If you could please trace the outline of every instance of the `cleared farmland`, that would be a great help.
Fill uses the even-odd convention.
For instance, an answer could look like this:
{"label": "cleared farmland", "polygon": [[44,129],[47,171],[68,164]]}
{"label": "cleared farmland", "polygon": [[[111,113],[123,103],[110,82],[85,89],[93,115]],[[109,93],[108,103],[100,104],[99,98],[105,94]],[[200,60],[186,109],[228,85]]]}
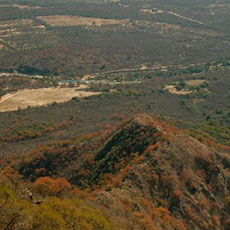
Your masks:
{"label": "cleared farmland", "polygon": [[22,90],[15,93],[8,94],[2,97],[0,101],[0,112],[17,110],[19,108],[24,109],[22,108],[26,108],[29,106],[40,106],[49,104],[55,102],[59,103],[71,100],[73,97],[77,97],[81,98],[100,94],[100,92],[90,92],[82,90],[80,92],[79,88],[42,88],[40,89]]}
{"label": "cleared farmland", "polygon": [[88,17],[73,16],[63,15],[56,15],[52,16],[43,16],[38,18],[41,19],[47,23],[51,26],[57,27],[60,26],[96,26],[101,27],[99,26],[117,25],[121,25],[125,26],[130,24],[130,20],[128,19],[119,20],[115,19],[107,19]]}

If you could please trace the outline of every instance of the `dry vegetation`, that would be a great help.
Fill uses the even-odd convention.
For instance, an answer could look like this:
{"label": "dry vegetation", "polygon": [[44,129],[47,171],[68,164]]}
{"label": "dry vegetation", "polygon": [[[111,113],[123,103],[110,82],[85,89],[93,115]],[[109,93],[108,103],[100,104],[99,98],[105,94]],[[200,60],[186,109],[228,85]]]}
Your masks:
{"label": "dry vegetation", "polygon": [[[0,37],[1,41],[5,44],[5,48],[9,49],[14,52],[17,51],[22,50],[22,52],[25,52],[25,50],[29,50],[34,48],[50,46],[56,42],[58,40],[56,36],[51,32],[47,30],[45,26],[31,19],[20,19],[18,20],[12,20],[8,21],[0,22]],[[19,57],[17,61],[18,62],[23,61]],[[30,39],[27,38],[29,37]],[[9,62],[8,65],[10,64]]]}
{"label": "dry vegetation", "polygon": [[55,26],[56,27],[61,26],[59,27],[66,26],[96,26],[98,27],[110,25],[117,25],[126,26],[130,24],[130,20],[128,19],[121,20],[113,19],[107,19],[88,17],[73,16],[63,15],[56,15],[52,16],[48,16],[38,17],[43,20],[51,26]]}
{"label": "dry vegetation", "polygon": [[11,5],[0,5],[0,8],[7,8],[12,7],[22,9],[28,10],[41,9],[41,7],[37,6],[32,7],[34,6],[21,5],[17,4],[13,4]]}
{"label": "dry vegetation", "polygon": [[[208,5],[216,0],[203,1],[197,0],[169,1],[159,1],[75,0],[26,0],[10,5],[10,1],[6,0],[7,5],[0,4],[0,166],[0,229],[17,230],[61,230],[65,229],[102,230],[110,230],[117,227],[122,230],[229,230],[230,222],[230,194],[229,189],[230,173],[230,145],[229,72],[230,68],[228,38],[230,30],[228,24],[230,13],[228,3]],[[143,114],[129,120],[130,115],[139,113],[154,114],[180,126],[186,133],[156,118]],[[104,212],[96,212],[91,206]],[[77,202],[76,197],[86,201]],[[82,85],[75,87],[80,83],[91,86]]]}
{"label": "dry vegetation", "polygon": [[186,84],[190,86],[198,86],[205,82],[205,80],[198,79],[196,80],[189,80],[185,81]]}
{"label": "dry vegetation", "polygon": [[46,28],[44,26],[36,24],[33,20],[29,19],[23,19],[19,20],[5,21],[0,23],[0,27],[1,33],[8,32],[9,32],[9,36],[11,36],[10,32],[12,32],[16,30],[21,30],[25,28],[29,28],[34,29],[38,28],[42,29]]}
{"label": "dry vegetation", "polygon": [[178,25],[172,24],[159,22],[155,22],[148,20],[136,20],[135,23],[137,26],[141,26],[147,28],[153,28],[158,30],[158,34],[159,33],[166,31],[170,32],[171,31],[176,32],[180,30],[182,28]]}
{"label": "dry vegetation", "polygon": [[[21,195],[23,185],[29,187],[33,197],[27,204],[27,210],[35,211],[32,205],[35,201],[39,201],[38,209],[43,208],[52,195],[54,204],[48,209],[50,214],[56,211],[56,216],[51,223],[58,223],[61,217],[67,218],[74,224],[76,212],[67,212],[74,210],[70,202],[65,202],[68,196],[73,201],[77,196],[105,213],[109,221],[115,222],[118,229],[127,230],[133,229],[140,230],[191,230],[196,229],[229,230],[229,190],[228,181],[230,176],[229,171],[229,159],[228,155],[213,150],[174,127],[153,117],[141,114],[130,120],[125,119],[119,127],[109,126],[105,129],[88,135],[37,146],[32,148],[24,154],[15,159],[3,158],[1,162],[3,168],[0,183],[3,179]],[[89,230],[96,229],[105,230],[112,229],[104,219],[105,226],[96,224],[94,219],[101,220],[96,217],[90,222],[95,224],[95,228],[81,228]],[[41,129],[34,133],[30,130],[26,130],[27,138],[35,138],[34,135],[42,135]],[[55,229],[59,230],[66,229],[60,227],[70,223],[61,221],[62,225],[57,224]],[[79,220],[88,222],[93,217],[85,219],[83,215],[78,215]],[[54,229],[46,227],[51,221],[41,221],[45,227],[39,229]],[[10,212],[0,213],[0,216],[9,217]],[[43,127],[50,133],[55,127]],[[25,132],[19,132],[15,138],[19,139]],[[8,202],[3,202],[6,211],[8,206]],[[93,211],[86,208],[88,216]],[[34,216],[34,211],[25,216]],[[36,214],[32,221],[37,223]],[[12,139],[4,138],[12,144]],[[17,210],[12,206],[12,210],[18,214]],[[24,218],[26,223],[31,218]],[[30,182],[24,183],[23,178]],[[0,188],[0,198],[2,193]]]}
{"label": "dry vegetation", "polygon": [[74,97],[78,97],[80,98],[87,97],[100,94],[99,92],[94,92],[82,91],[84,90],[78,91],[83,88],[81,87],[79,88],[46,88],[27,90],[22,90],[15,93],[8,94],[4,96],[0,99],[0,112],[16,110],[19,108],[24,109],[22,108],[26,108],[29,106],[39,106],[49,104],[54,102],[61,103],[59,102],[64,102],[70,100]]}
{"label": "dry vegetation", "polygon": [[181,90],[177,90],[175,86],[171,85],[168,85],[163,88],[173,94],[180,95],[187,95],[192,93],[194,91],[188,90],[184,90],[186,89]]}

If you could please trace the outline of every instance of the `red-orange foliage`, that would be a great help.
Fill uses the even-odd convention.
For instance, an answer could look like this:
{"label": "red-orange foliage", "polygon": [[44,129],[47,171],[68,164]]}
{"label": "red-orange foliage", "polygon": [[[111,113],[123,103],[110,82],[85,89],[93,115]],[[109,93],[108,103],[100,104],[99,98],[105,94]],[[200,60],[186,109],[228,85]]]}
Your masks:
{"label": "red-orange foliage", "polygon": [[201,198],[198,202],[198,206],[203,209],[205,206],[206,208],[208,204],[206,199],[204,197],[202,200]]}
{"label": "red-orange foliage", "polygon": [[128,173],[132,168],[133,167],[129,165],[127,166],[123,169],[123,172]]}
{"label": "red-orange foliage", "polygon": [[213,216],[213,220],[215,225],[217,226],[221,226],[220,225],[219,217],[217,216]]}
{"label": "red-orange foliage", "polygon": [[115,176],[112,182],[112,183],[116,188],[121,182],[121,175],[117,175],[116,178]]}
{"label": "red-orange foliage", "polygon": [[213,192],[213,188],[211,184],[208,184],[207,187],[210,192]]}
{"label": "red-orange foliage", "polygon": [[230,219],[228,219],[224,221],[224,226],[226,230],[230,230]]}
{"label": "red-orange foliage", "polygon": [[39,177],[34,183],[34,187],[40,194],[45,195],[52,195],[56,196],[63,192],[66,192],[71,190],[71,185],[65,178],[61,178],[53,179],[49,177]]}
{"label": "red-orange foliage", "polygon": [[160,144],[160,142],[157,142],[157,143],[153,145],[149,145],[145,151],[145,153],[150,153],[154,150],[157,150],[159,148]]}
{"label": "red-orange foliage", "polygon": [[179,190],[175,190],[177,191],[174,191],[173,196],[177,199],[179,199],[182,195],[182,194]]}
{"label": "red-orange foliage", "polygon": [[155,172],[155,170],[152,175],[153,182],[156,184],[160,183],[159,182],[159,177]]}
{"label": "red-orange foliage", "polygon": [[18,171],[9,166],[6,167],[1,171],[2,175],[0,175],[2,182],[11,184],[11,185],[15,191],[16,191],[21,182],[22,176],[18,174]]}
{"label": "red-orange foliage", "polygon": [[187,206],[185,208],[185,213],[186,211],[187,215],[193,222],[198,223],[200,222],[200,220],[199,216],[194,213],[191,207]]}
{"label": "red-orange foliage", "polygon": [[153,208],[152,210],[152,214],[154,220],[155,219],[159,221],[162,226],[170,226],[170,227],[174,226],[175,229],[182,230],[186,230],[186,229],[183,223],[179,220],[174,219],[171,215],[170,211],[168,209],[161,207],[157,208]]}

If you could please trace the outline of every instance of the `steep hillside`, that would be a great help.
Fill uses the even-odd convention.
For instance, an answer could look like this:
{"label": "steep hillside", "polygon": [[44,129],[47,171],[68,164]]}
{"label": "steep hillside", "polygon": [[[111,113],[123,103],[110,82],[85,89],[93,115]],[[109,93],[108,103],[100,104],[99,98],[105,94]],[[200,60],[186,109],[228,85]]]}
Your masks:
{"label": "steep hillside", "polygon": [[20,173],[25,178],[37,182],[38,178],[47,177],[47,176],[56,178],[63,177],[76,186],[87,193],[87,199],[94,207],[107,213],[107,217],[118,225],[122,229],[156,229],[160,230],[173,229],[179,230],[190,229],[205,230],[228,230],[230,225],[230,154],[217,152],[208,147],[174,127],[142,113],[130,120],[124,121],[122,125],[117,128],[109,128],[98,133],[40,147],[25,154],[16,164]]}

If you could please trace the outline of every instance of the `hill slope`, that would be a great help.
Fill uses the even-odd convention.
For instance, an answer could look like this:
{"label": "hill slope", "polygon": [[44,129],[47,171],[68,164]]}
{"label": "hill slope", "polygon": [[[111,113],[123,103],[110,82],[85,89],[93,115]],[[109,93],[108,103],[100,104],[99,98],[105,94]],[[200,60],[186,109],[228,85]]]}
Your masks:
{"label": "hill slope", "polygon": [[19,162],[19,171],[24,177],[33,181],[40,177],[48,176],[55,177],[64,177],[82,189],[87,189],[91,197],[90,202],[96,207],[106,212],[109,218],[119,225],[121,229],[175,229],[180,230],[189,229],[193,230],[214,229],[229,230],[230,216],[230,170],[230,155],[216,152],[198,141],[166,123],[145,114],[141,114],[125,122],[119,128],[110,128],[101,132],[86,136],[45,146],[29,151]]}

